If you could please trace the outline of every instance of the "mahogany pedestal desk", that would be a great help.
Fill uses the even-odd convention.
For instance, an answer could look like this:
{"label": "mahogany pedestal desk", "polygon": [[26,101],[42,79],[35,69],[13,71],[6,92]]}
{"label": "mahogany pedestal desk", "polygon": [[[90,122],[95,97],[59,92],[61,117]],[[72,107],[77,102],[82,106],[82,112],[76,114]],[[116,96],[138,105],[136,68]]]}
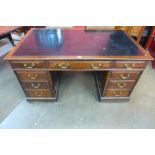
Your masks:
{"label": "mahogany pedestal desk", "polygon": [[58,95],[59,75],[60,71],[90,71],[95,73],[97,87],[100,101],[106,99],[129,99],[132,92],[137,82],[145,68],[149,60],[152,60],[152,57],[126,33],[120,30],[104,31],[83,30],[63,29],[31,29],[14,49],[8,53],[4,60],[8,60],[18,79],[26,95],[27,99],[32,100],[56,100]]}

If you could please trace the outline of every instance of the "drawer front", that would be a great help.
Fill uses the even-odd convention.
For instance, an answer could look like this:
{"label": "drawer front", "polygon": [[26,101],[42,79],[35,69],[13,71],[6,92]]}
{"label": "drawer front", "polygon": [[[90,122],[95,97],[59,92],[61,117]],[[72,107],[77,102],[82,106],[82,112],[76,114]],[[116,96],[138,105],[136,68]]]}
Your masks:
{"label": "drawer front", "polygon": [[12,67],[12,68],[17,69],[40,69],[47,68],[48,64],[47,66],[47,62],[41,61],[12,61],[10,62]]}
{"label": "drawer front", "polygon": [[46,82],[22,82],[22,85],[24,89],[49,89],[50,87],[50,83]]}
{"label": "drawer front", "polygon": [[129,95],[129,91],[127,90],[116,90],[110,89],[105,92],[105,96],[110,97],[128,97]]}
{"label": "drawer front", "polygon": [[133,81],[121,80],[123,81],[114,81],[110,80],[108,84],[108,89],[132,89],[134,86],[135,82]]}
{"label": "drawer front", "polygon": [[43,89],[35,90],[31,89],[33,90],[25,90],[26,92],[27,97],[50,97],[54,96],[54,93],[49,89]]}
{"label": "drawer front", "polygon": [[115,64],[115,68],[124,69],[130,70],[135,69],[144,69],[146,65],[145,61],[116,61]]}
{"label": "drawer front", "polygon": [[141,72],[112,72],[110,76],[110,79],[121,80],[137,80],[140,75]]}
{"label": "drawer front", "polygon": [[49,79],[49,77],[48,72],[43,72],[39,71],[41,72],[34,71],[36,72],[32,71],[34,72],[28,71],[19,71],[15,72],[17,73],[19,78],[20,78],[20,80],[25,81],[29,80],[27,81],[40,81],[38,80],[43,81],[48,81]]}
{"label": "drawer front", "polygon": [[104,69],[108,69],[112,68],[112,62],[110,61],[90,61],[86,62],[80,61],[51,61],[49,64],[49,68],[52,69],[64,70],[77,69],[84,69],[95,70]]}

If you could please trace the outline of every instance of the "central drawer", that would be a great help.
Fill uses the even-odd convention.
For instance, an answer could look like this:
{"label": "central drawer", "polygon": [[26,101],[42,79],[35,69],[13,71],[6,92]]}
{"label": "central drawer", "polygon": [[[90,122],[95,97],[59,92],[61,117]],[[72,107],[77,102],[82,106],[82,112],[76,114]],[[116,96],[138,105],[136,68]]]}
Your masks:
{"label": "central drawer", "polygon": [[113,64],[111,61],[85,61],[87,62],[83,61],[50,61],[49,63],[49,67],[50,69],[61,70],[69,70],[76,69],[93,70],[97,70],[108,69],[112,68]]}

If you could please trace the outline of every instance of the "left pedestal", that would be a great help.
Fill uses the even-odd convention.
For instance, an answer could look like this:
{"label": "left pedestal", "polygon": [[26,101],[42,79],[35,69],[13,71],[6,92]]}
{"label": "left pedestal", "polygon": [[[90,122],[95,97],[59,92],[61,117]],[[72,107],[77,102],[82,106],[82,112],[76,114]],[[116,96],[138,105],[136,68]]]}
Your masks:
{"label": "left pedestal", "polygon": [[49,100],[56,101],[58,96],[59,81],[60,77],[59,72],[53,71],[52,72],[47,70],[36,68],[39,67],[41,68],[40,63],[39,66],[37,62],[33,63],[25,62],[19,64],[19,63],[14,62],[10,64],[14,70],[14,72],[16,75],[23,89],[28,100]]}
{"label": "left pedestal", "polygon": [[59,74],[58,72],[40,71],[15,71],[15,75],[16,74],[21,85],[23,89],[28,100],[49,100],[56,101],[58,96],[59,80]]}

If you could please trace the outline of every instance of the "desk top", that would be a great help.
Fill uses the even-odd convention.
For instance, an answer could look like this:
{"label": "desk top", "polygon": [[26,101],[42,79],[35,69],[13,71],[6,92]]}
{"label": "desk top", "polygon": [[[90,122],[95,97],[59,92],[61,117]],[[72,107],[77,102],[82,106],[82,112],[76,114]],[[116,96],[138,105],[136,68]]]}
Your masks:
{"label": "desk top", "polygon": [[11,32],[16,30],[17,29],[21,27],[19,26],[0,26],[0,36],[7,34],[7,33],[11,33]]}
{"label": "desk top", "polygon": [[124,32],[119,30],[105,31],[97,31],[91,30],[83,31],[85,30],[63,29],[31,29],[25,36],[17,46],[6,56],[5,60],[45,60],[56,60],[61,59],[65,60],[72,59],[76,60],[95,59],[117,59],[121,60],[128,59],[138,59],[150,60],[152,59],[148,52],[146,51],[131,38]]}

